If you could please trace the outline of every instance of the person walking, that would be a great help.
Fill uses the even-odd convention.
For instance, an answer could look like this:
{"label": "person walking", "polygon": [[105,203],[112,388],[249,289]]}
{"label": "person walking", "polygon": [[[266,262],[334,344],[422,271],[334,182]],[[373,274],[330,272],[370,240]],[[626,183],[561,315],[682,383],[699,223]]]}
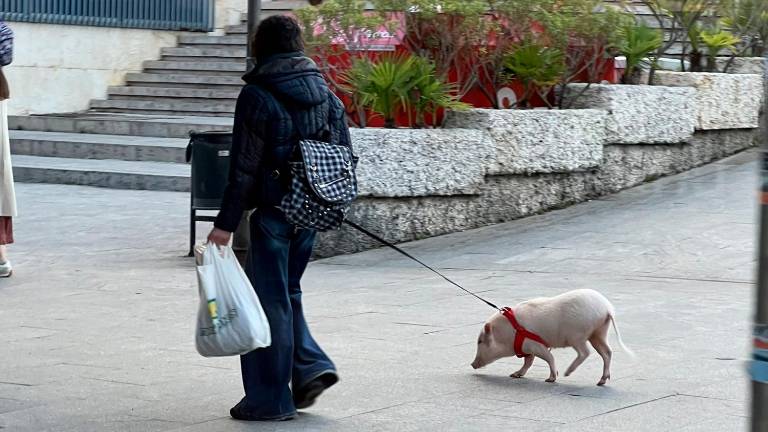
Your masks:
{"label": "person walking", "polygon": [[252,46],[256,67],[243,78],[246,83],[238,98],[235,112],[230,172],[221,207],[208,240],[216,245],[228,245],[244,211],[255,208],[250,217],[250,241],[245,270],[263,306],[271,327],[272,346],[240,356],[245,397],[229,411],[232,417],[241,420],[288,420],[294,418],[297,410],[310,407],[319,395],[339,380],[335,366],[311,335],[303,313],[301,279],[311,255],[315,239],[315,231],[300,228],[289,223],[280,209],[280,203],[288,192],[291,179],[289,165],[300,139],[321,139],[333,144],[350,146],[350,141],[344,108],[340,100],[332,93],[314,62],[303,54],[303,44],[300,27],[294,19],[284,16],[272,16],[260,22]]}
{"label": "person walking", "polygon": [[7,100],[10,96],[9,86],[2,67],[9,65],[12,61],[13,53],[13,33],[5,22],[0,21],[0,278],[11,277],[13,269],[7,253],[7,245],[14,242],[13,233],[12,218],[16,216],[16,205],[13,176],[10,155],[10,144],[7,117]]}

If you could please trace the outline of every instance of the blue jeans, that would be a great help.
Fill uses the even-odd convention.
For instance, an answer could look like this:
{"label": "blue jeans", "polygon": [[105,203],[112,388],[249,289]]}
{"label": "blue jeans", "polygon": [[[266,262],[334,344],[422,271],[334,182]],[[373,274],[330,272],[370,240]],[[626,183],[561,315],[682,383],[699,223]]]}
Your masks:
{"label": "blue jeans", "polygon": [[275,209],[254,211],[250,220],[250,246],[245,270],[256,292],[268,318],[271,329],[272,343],[270,347],[253,351],[241,357],[241,366],[247,410],[255,416],[266,417],[275,417],[292,414],[296,412],[290,387],[299,388],[325,372],[335,371],[335,367],[311,335],[303,314],[300,281],[309,261],[315,238],[315,231],[299,229],[288,223],[282,213]]}

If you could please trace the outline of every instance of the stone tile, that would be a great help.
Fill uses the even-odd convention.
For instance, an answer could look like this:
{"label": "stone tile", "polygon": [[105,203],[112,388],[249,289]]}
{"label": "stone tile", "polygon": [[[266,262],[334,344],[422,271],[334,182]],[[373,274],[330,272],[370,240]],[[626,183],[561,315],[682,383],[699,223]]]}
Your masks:
{"label": "stone tile", "polygon": [[0,414],[2,414],[25,409],[33,407],[37,404],[33,402],[18,400],[6,398],[0,398]]}
{"label": "stone tile", "polygon": [[678,430],[682,432],[708,432],[731,431],[742,431],[749,430],[749,419],[743,416],[729,415],[728,414],[712,419],[686,426]]}
{"label": "stone tile", "polygon": [[[740,411],[741,405],[734,402],[724,403],[710,399],[694,398],[683,396],[666,396],[585,419],[556,428],[557,432],[590,430],[601,431],[629,430],[636,431],[682,430],[727,415],[735,410]],[[715,427],[711,429],[691,429],[694,430],[708,430],[713,432],[722,430]]]}
{"label": "stone tile", "polygon": [[147,403],[133,399],[111,396],[107,397],[63,401],[0,414],[0,426],[9,430],[26,432],[27,431],[64,431],[68,432],[109,430],[122,431],[164,431],[183,426],[183,423],[173,422],[131,416],[131,410]]}
{"label": "stone tile", "polygon": [[615,398],[598,398],[575,396],[571,394],[559,394],[528,402],[502,412],[497,412],[496,415],[518,418],[549,421],[561,423],[573,423],[586,418],[598,415],[622,408],[625,404]]}
{"label": "stone tile", "polygon": [[240,422],[227,417],[173,429],[173,432],[248,432],[256,430],[260,432],[317,432],[333,430],[345,430],[337,421],[310,414],[301,413],[297,419],[289,421],[276,423],[272,422],[266,422],[254,424],[250,422]]}

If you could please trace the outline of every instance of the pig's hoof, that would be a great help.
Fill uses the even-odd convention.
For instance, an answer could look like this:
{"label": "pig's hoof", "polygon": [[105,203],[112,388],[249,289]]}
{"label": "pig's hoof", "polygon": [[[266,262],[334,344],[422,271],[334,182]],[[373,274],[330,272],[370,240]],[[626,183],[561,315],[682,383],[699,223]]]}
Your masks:
{"label": "pig's hoof", "polygon": [[606,377],[602,377],[600,381],[597,384],[597,386],[604,386],[610,378],[610,376]]}
{"label": "pig's hoof", "polygon": [[552,377],[545,379],[545,382],[550,383],[554,383],[556,380],[556,378]]}
{"label": "pig's hoof", "polygon": [[510,377],[515,378],[523,378],[524,374],[520,372],[515,372],[511,374]]}

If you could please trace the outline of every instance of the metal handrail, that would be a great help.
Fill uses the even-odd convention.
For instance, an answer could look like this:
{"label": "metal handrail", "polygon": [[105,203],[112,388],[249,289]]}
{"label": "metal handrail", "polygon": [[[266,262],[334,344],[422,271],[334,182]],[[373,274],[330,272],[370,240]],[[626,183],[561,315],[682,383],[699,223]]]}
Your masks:
{"label": "metal handrail", "polygon": [[212,31],[214,27],[215,0],[0,0],[0,19],[8,21],[55,24],[167,30]]}

